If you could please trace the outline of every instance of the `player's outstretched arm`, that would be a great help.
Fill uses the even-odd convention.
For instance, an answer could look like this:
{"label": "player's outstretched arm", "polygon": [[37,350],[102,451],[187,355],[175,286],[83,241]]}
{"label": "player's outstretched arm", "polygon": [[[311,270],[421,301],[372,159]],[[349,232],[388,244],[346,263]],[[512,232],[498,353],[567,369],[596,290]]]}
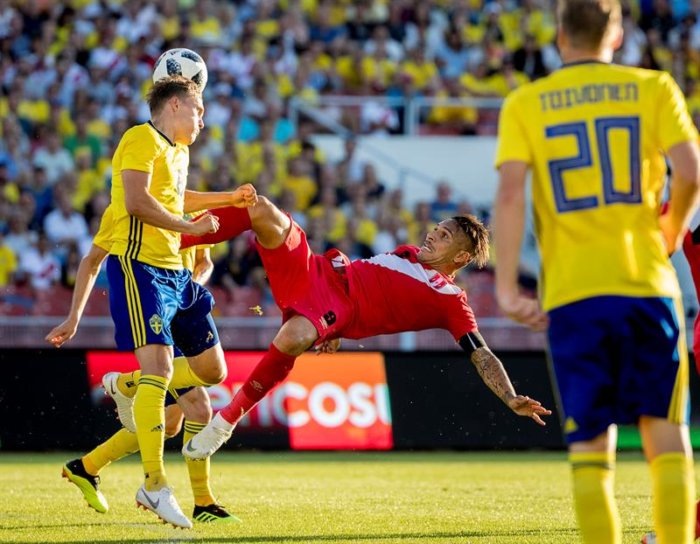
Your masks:
{"label": "player's outstretched arm", "polygon": [[82,258],[77,273],[70,310],[66,319],[46,335],[45,340],[56,347],[60,347],[75,335],[87,301],[93,288],[101,266],[108,253],[103,249],[93,244],[87,254]]}
{"label": "player's outstretched arm", "polygon": [[466,352],[470,354],[470,359],[485,384],[516,414],[532,418],[535,422],[541,425],[547,425],[540,417],[550,415],[551,411],[542,406],[540,402],[525,396],[516,393],[501,361],[491,352],[478,332],[472,332],[463,336],[459,343]]}
{"label": "player's outstretched arm", "polygon": [[208,214],[203,214],[194,221],[190,222],[171,213],[149,193],[150,179],[150,174],[135,170],[122,170],[122,177],[124,186],[126,210],[129,214],[150,225],[176,232],[190,234],[199,236],[211,232],[216,232],[219,227],[218,219]]}
{"label": "player's outstretched arm", "polygon": [[252,207],[257,201],[257,193],[253,185],[249,184],[244,184],[232,191],[224,192],[209,192],[185,191],[184,206],[185,213],[230,206],[241,208]]}

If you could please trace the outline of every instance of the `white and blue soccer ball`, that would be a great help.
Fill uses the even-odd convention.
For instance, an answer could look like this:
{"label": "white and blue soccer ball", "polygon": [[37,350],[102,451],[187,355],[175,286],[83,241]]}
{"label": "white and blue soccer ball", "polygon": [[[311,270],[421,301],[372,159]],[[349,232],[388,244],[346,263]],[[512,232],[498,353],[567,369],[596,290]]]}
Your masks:
{"label": "white and blue soccer ball", "polygon": [[155,64],[153,72],[153,81],[154,83],[164,78],[177,75],[180,75],[194,81],[203,92],[208,80],[208,72],[206,64],[199,54],[187,48],[174,48],[163,53],[158,59]]}

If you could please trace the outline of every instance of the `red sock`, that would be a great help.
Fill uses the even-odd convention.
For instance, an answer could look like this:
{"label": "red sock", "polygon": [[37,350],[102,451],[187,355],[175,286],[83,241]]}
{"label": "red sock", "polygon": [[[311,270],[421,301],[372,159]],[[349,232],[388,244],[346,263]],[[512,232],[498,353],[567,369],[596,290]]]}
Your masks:
{"label": "red sock", "polygon": [[236,394],[231,402],[219,412],[229,423],[235,424],[273,388],[287,377],[293,368],[296,356],[284,354],[271,344],[268,351],[252,372],[242,387]]}
{"label": "red sock", "polygon": [[698,501],[696,505],[696,518],[695,535],[695,539],[696,539],[700,538],[700,501]]}
{"label": "red sock", "polygon": [[238,208],[233,206],[209,210],[208,213],[219,218],[219,229],[216,233],[211,233],[200,236],[185,234],[181,234],[181,243],[180,248],[183,249],[196,245],[215,244],[234,238],[243,232],[251,228],[251,222],[249,212],[247,208]]}

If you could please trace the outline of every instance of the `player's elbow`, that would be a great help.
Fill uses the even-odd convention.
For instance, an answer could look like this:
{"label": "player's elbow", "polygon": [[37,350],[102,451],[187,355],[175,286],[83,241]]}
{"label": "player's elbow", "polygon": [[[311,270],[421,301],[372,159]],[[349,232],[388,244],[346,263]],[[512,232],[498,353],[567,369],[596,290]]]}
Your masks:
{"label": "player's elbow", "polygon": [[684,142],[673,147],[669,152],[673,173],[673,178],[678,182],[700,188],[700,149],[697,143],[693,142]]}
{"label": "player's elbow", "polygon": [[139,217],[143,214],[143,206],[140,200],[133,198],[127,198],[125,201],[125,207],[128,214],[132,216]]}
{"label": "player's elbow", "polygon": [[99,271],[102,264],[108,253],[102,249],[98,247],[93,245],[89,252],[83,257],[82,262],[82,266],[85,266],[92,274],[96,275]]}

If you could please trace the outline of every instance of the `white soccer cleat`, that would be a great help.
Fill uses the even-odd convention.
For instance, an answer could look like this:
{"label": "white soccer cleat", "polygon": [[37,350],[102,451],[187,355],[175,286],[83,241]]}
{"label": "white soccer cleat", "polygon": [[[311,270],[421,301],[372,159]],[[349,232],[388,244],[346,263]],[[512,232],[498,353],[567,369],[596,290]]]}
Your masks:
{"label": "white soccer cleat", "polygon": [[641,544],[657,544],[657,541],[656,536],[654,532],[649,532],[644,535],[644,536],[641,541]]}
{"label": "white soccer cleat", "polygon": [[182,451],[184,456],[191,459],[204,459],[214,454],[230,437],[235,426],[224,419],[220,413],[217,413],[210,423],[184,445]]}
{"label": "white soccer cleat", "polygon": [[176,527],[189,529],[193,527],[192,523],[184,514],[180,508],[170,488],[164,487],[156,491],[146,491],[143,484],[136,493],[136,501],[137,505],[156,514],[164,522],[169,523]]}
{"label": "white soccer cleat", "polygon": [[136,432],[136,426],[134,418],[133,409],[134,399],[126,396],[117,388],[117,380],[120,374],[117,372],[109,372],[103,376],[102,383],[106,393],[112,398],[116,405],[118,417],[124,428],[131,432]]}

